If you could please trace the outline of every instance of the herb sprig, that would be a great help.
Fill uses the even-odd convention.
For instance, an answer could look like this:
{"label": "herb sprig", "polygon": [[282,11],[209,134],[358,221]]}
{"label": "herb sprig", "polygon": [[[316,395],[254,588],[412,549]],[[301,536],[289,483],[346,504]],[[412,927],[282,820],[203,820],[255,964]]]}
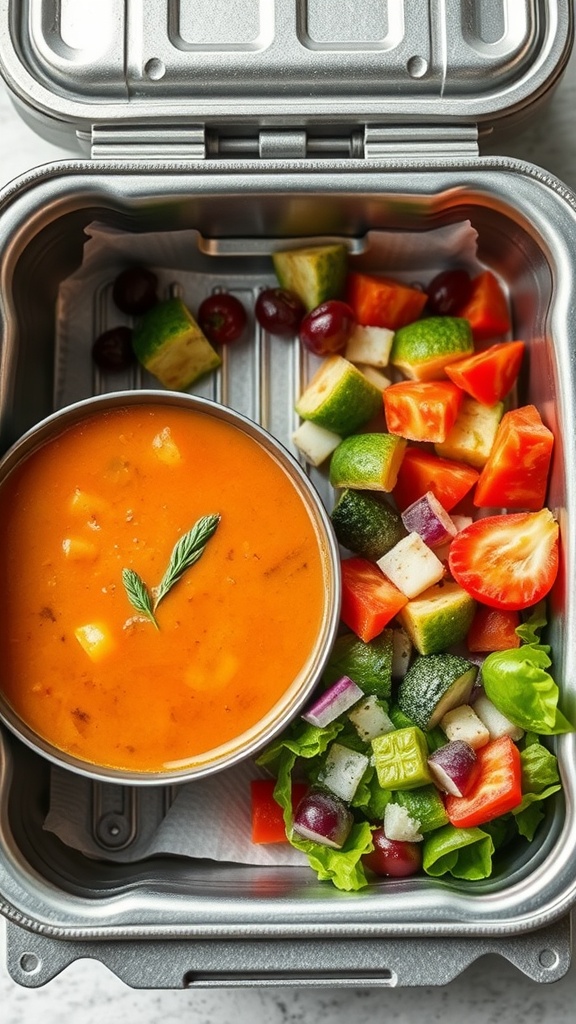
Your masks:
{"label": "herb sprig", "polygon": [[158,624],[154,614],[160,602],[188,569],[198,561],[204,552],[208,542],[215,532],[221,519],[220,514],[212,514],[201,517],[188,532],[179,539],[172,550],[168,566],[157,588],[153,589],[153,601],[145,583],[134,570],[125,568],[122,571],[122,579],[129,601],[135,609],[151,621],[158,630]]}
{"label": "herb sprig", "polygon": [[131,605],[140,613],[150,620],[155,626],[157,630],[159,627],[152,608],[151,599],[146,586],[141,577],[133,570],[125,567],[122,571],[122,581]]}

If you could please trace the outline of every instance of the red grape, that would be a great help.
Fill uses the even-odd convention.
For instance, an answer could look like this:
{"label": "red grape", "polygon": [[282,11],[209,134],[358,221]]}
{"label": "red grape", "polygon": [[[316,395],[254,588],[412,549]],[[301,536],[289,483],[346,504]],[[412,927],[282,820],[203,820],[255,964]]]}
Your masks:
{"label": "red grape", "polygon": [[470,297],[472,289],[472,281],[467,271],[463,269],[453,269],[441,272],[431,281],[426,290],[428,295],[427,311],[433,315],[440,315],[457,316],[459,310],[463,308]]}
{"label": "red grape", "polygon": [[302,344],[314,354],[321,356],[339,352],[343,350],[355,326],[355,318],[352,309],[345,303],[339,300],[328,300],[307,314],[300,326],[299,335]]}
{"label": "red grape", "polygon": [[137,266],[131,266],[122,271],[114,281],[112,293],[113,300],[118,309],[129,315],[142,315],[155,305],[157,301],[157,276],[148,268]]}
{"label": "red grape", "polygon": [[419,871],[422,863],[422,856],[421,843],[396,840],[392,840],[386,837],[383,828],[376,828],[372,835],[375,850],[363,856],[362,860],[363,864],[377,875],[395,877],[407,877]]}
{"label": "red grape", "polygon": [[296,333],[305,312],[303,304],[297,295],[285,289],[275,287],[265,289],[258,295],[255,305],[255,318],[262,328],[272,334],[285,337],[291,337]]}
{"label": "red grape", "polygon": [[213,294],[204,299],[198,310],[198,323],[208,340],[217,345],[228,344],[237,341],[244,331],[247,321],[247,313],[241,302],[234,296],[225,292]]}
{"label": "red grape", "polygon": [[132,346],[132,330],[125,326],[117,326],[106,331],[99,335],[95,340],[92,347],[92,357],[97,366],[104,371],[112,372],[125,370],[135,361],[135,357]]}

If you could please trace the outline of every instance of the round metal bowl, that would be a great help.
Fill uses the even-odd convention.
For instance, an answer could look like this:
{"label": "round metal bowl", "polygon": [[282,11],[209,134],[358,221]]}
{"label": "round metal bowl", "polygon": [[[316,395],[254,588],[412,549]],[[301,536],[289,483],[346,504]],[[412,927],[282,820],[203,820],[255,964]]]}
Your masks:
{"label": "round metal bowl", "polygon": [[55,764],[86,776],[104,781],[141,785],[190,781],[230,767],[258,751],[282,731],[304,706],[318,682],[324,668],[338,628],[340,601],[340,567],[338,547],[329,518],[317,492],[298,463],[286,449],[266,431],[244,416],[214,402],[183,393],[154,390],[114,392],[75,403],[45,418],[19,439],[0,460],[0,489],[17,466],[41,446],[55,438],[65,430],[89,417],[121,407],[151,404],[189,409],[208,417],[214,417],[235,427],[269,454],[286,473],[311,519],[317,538],[324,578],[324,601],[319,631],[312,649],[307,652],[304,666],[272,709],[254,726],[226,744],[199,755],[184,766],[153,772],[118,769],[81,759],[62,750],[36,733],[16,712],[3,694],[0,668],[0,719],[20,740]]}

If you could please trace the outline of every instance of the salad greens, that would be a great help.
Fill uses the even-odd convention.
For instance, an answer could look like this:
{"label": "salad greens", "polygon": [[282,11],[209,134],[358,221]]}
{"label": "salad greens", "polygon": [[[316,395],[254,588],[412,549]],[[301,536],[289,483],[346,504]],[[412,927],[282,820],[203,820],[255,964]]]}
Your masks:
{"label": "salad greens", "polygon": [[[540,735],[564,732],[572,728],[557,706],[558,688],[547,670],[550,665],[549,648],[540,642],[539,633],[546,621],[539,607],[517,631],[523,642],[519,648],[488,655],[480,672],[488,697],[509,720],[526,730],[517,744],[521,763],[522,801],[508,813],[496,813],[492,820],[461,828],[447,821],[443,798],[427,778],[403,788],[393,782],[383,786],[377,770],[378,739],[372,743],[360,737],[346,711],[324,728],[309,723],[300,717],[257,758],[275,777],[274,798],[282,809],[286,833],[291,845],[305,853],[320,880],[330,879],[337,888],[348,891],[360,890],[369,883],[362,858],[374,849],[372,834],[382,823],[387,804],[398,804],[422,825],[422,869],[433,878],[448,875],[460,880],[478,880],[491,876],[494,851],[522,836],[530,842],[544,816],[543,802],[561,789],[555,755],[540,741]],[[337,849],[298,835],[293,829],[292,783],[304,779],[312,788],[322,787],[322,770],[327,753],[336,738],[340,744],[369,755],[369,763],[349,806],[355,821],[343,846]],[[371,675],[376,662],[380,663],[380,692],[394,693],[390,658],[383,658],[381,645],[372,653],[370,644],[351,644],[349,640],[336,651],[335,665],[349,668],[352,649]],[[396,705],[380,698],[396,730],[414,731],[414,723]],[[438,725],[422,735],[430,752],[447,739]],[[332,664],[325,680],[334,677]]]}
{"label": "salad greens", "polygon": [[544,735],[552,735],[573,731],[573,727],[558,708],[559,689],[547,670],[551,663],[549,655],[550,647],[541,643],[538,635],[546,621],[540,608],[536,608],[526,623],[519,626],[516,630],[522,641],[520,647],[489,654],[482,665],[482,681],[487,696],[504,716],[520,728]]}

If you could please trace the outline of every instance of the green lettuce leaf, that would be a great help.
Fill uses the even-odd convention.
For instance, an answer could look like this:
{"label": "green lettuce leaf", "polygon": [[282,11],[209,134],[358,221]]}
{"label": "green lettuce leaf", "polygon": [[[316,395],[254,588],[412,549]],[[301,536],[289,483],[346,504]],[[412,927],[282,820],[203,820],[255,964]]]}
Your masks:
{"label": "green lettuce leaf", "polygon": [[537,609],[527,622],[518,627],[516,631],[523,642],[520,647],[489,654],[482,664],[482,680],[486,694],[495,706],[514,724],[525,730],[550,735],[573,731],[573,727],[558,708],[559,688],[547,670],[551,663],[549,655],[550,647],[540,643],[538,632],[545,624],[545,619]]}
{"label": "green lettuce leaf", "polygon": [[491,836],[478,828],[457,828],[449,824],[432,833],[424,840],[423,853],[423,869],[429,876],[439,877],[447,873],[458,879],[477,880],[489,877],[492,871],[492,856],[494,852],[494,844]]}
{"label": "green lettuce leaf", "polygon": [[342,849],[335,849],[294,836],[291,840],[292,845],[306,854],[311,867],[317,874],[319,880],[329,880],[339,889],[345,891],[356,891],[367,886],[368,882],[361,859],[363,855],[373,850],[372,829],[368,822],[355,823]]}
{"label": "green lettuce leaf", "polygon": [[526,738],[526,744],[520,755],[522,767],[522,788],[523,796],[521,804],[512,811],[519,834],[531,841],[538,826],[544,817],[542,802],[561,789],[556,756],[540,743],[537,736],[530,734]]}

